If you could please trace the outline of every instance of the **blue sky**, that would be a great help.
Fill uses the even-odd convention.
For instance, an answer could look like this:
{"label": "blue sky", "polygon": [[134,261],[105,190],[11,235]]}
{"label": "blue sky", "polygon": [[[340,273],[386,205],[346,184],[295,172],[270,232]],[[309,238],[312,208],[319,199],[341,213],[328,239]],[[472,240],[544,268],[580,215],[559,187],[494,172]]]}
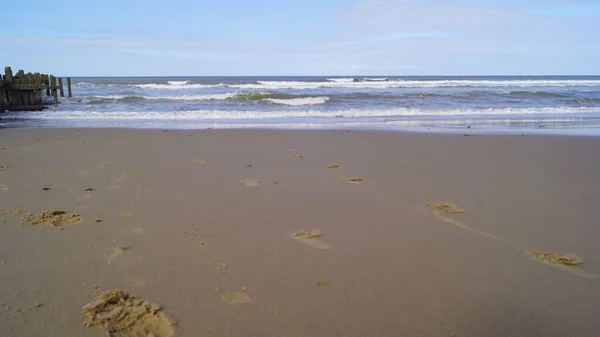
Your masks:
{"label": "blue sky", "polygon": [[61,76],[244,75],[489,75],[600,74],[600,1],[578,0],[305,0],[298,1],[272,0],[143,0],[57,0],[53,1],[21,0],[2,4],[3,22],[0,32],[0,63],[29,71],[50,72]]}

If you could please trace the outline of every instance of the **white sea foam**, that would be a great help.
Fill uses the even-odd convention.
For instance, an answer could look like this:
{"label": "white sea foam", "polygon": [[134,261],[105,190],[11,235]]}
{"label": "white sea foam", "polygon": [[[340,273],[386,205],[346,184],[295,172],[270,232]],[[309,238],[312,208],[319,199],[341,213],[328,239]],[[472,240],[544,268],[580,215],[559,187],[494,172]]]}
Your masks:
{"label": "white sea foam", "polygon": [[410,80],[388,80],[372,81],[350,82],[345,79],[342,81],[311,82],[305,81],[257,81],[256,83],[232,85],[227,85],[227,87],[239,89],[275,90],[282,89],[308,89],[331,88],[361,88],[365,89],[406,88],[435,88],[458,87],[573,87],[571,86],[595,87],[600,86],[600,80],[436,80],[424,80],[420,81]]}
{"label": "white sea foam", "polygon": [[197,89],[212,88],[219,87],[223,87],[223,84],[191,84],[187,83],[183,84],[162,84],[151,83],[147,84],[143,84],[131,85],[134,87],[145,89],[161,89],[174,90]]}
{"label": "white sea foam", "polygon": [[139,98],[137,99],[172,101],[194,101],[238,99],[243,100],[245,99],[250,100],[256,97],[255,99],[260,99],[263,97],[268,97],[271,93],[261,92],[251,92],[245,93],[231,92],[229,93],[208,94],[198,95],[184,95],[162,96],[144,96],[122,95],[112,95],[90,96],[89,99],[110,99],[115,100],[132,99]]}
{"label": "white sea foam", "polygon": [[238,94],[236,93],[223,93],[219,94],[215,94],[195,95],[188,95],[166,96],[144,96],[143,99],[154,100],[163,100],[186,101],[190,101],[213,100],[225,100],[233,98]]}
{"label": "white sea foam", "polygon": [[330,98],[326,96],[321,96],[317,97],[304,97],[300,98],[282,99],[268,98],[262,99],[272,104],[284,105],[293,106],[318,105],[327,103]]}
{"label": "white sea foam", "polygon": [[[600,107],[546,107],[546,108],[458,109],[441,109],[437,110],[429,109],[404,108],[388,109],[351,109],[334,111],[314,109],[300,110],[254,110],[250,111],[238,110],[198,110],[161,112],[143,111],[97,111],[83,110],[79,111],[57,110],[46,110],[39,112],[29,112],[26,118],[35,119],[77,119],[148,120],[248,120],[291,118],[344,118],[348,119],[357,118],[386,117],[403,117],[470,116],[479,116],[490,118],[509,115],[521,116],[526,115],[548,115],[600,113]],[[9,114],[2,116],[6,118],[23,118],[22,114]]]}
{"label": "white sea foam", "polygon": [[98,96],[92,96],[88,98],[93,99],[111,99],[116,100],[123,99],[127,97],[131,97],[132,96],[124,95],[100,95]]}
{"label": "white sea foam", "polygon": [[364,78],[365,81],[388,81],[388,79],[386,78]]}
{"label": "white sea foam", "polygon": [[182,81],[168,81],[167,83],[171,85],[182,85],[189,84],[190,82],[189,80],[186,80]]}
{"label": "white sea foam", "polygon": [[354,81],[354,78],[330,78],[327,80],[331,82],[342,83],[349,83]]}

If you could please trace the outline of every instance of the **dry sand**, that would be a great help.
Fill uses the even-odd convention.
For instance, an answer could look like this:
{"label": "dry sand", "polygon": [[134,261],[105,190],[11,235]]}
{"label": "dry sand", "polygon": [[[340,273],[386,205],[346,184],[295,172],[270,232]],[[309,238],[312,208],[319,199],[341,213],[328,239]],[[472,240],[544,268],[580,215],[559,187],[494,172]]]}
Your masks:
{"label": "dry sand", "polygon": [[[479,135],[475,136],[341,131],[211,131],[6,129],[0,131],[0,187],[0,336],[104,336],[112,325],[115,336],[154,335],[163,336],[291,336],[296,337],[367,336],[600,336],[600,252],[597,208],[600,203],[600,138],[503,135]],[[302,149],[302,160],[289,160],[291,149]],[[336,170],[323,169],[335,162]],[[100,306],[88,305],[95,297]]]}

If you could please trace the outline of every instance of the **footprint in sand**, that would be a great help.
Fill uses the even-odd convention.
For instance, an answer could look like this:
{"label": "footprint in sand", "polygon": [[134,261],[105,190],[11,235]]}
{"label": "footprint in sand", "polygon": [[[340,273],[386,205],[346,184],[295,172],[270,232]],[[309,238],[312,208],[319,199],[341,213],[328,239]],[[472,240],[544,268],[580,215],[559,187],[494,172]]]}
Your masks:
{"label": "footprint in sand", "polygon": [[299,242],[319,250],[328,250],[333,248],[333,246],[327,243],[320,239],[324,234],[320,230],[316,229],[311,229],[309,230],[300,230],[293,233],[291,237],[295,240]]}
{"label": "footprint in sand", "polygon": [[77,171],[77,173],[76,174],[81,177],[87,176],[91,173],[85,169],[84,169]]}
{"label": "footprint in sand", "polygon": [[111,264],[111,261],[115,258],[121,255],[127,250],[131,248],[131,246],[125,246],[127,247],[123,247],[113,248],[109,249],[104,252],[104,256],[107,261],[108,264]]}
{"label": "footprint in sand", "polygon": [[249,294],[237,292],[232,292],[230,293],[226,293],[221,295],[221,299],[226,303],[230,305],[243,304],[251,304],[255,302],[250,298]]}
{"label": "footprint in sand", "polygon": [[466,211],[459,208],[455,205],[451,203],[447,202],[429,202],[427,206],[435,212],[439,212],[442,211],[449,214],[464,214],[465,212]]}
{"label": "footprint in sand", "polygon": [[146,231],[144,228],[140,227],[135,227],[129,230],[129,231],[137,235],[143,235],[147,232]]}
{"label": "footprint in sand", "polygon": [[110,163],[107,161],[102,161],[95,167],[99,169],[104,169],[110,166]]}
{"label": "footprint in sand", "polygon": [[153,194],[156,190],[156,189],[149,185],[142,185],[138,187],[137,194],[139,198],[145,198]]}
{"label": "footprint in sand", "polygon": [[10,167],[7,165],[0,165],[0,171],[4,171],[8,169]]}
{"label": "footprint in sand", "polygon": [[83,201],[87,200],[91,198],[91,194],[89,193],[85,193],[87,194],[84,194],[78,197],[77,198],[78,201]]}
{"label": "footprint in sand", "polygon": [[5,185],[0,185],[0,191],[7,191],[9,190],[7,186]]}
{"label": "footprint in sand", "polygon": [[466,213],[466,211],[449,202],[438,201],[436,202],[429,202],[428,207],[433,211],[433,215],[438,219],[446,223],[466,231],[496,240],[507,243],[513,245],[509,242],[497,236],[491,234],[471,227],[463,223],[451,218],[445,217],[442,213],[458,215]]}
{"label": "footprint in sand", "polygon": [[581,277],[596,279],[600,278],[600,276],[589,273],[577,267],[578,266],[583,264],[584,260],[573,253],[563,254],[544,250],[537,248],[530,248],[525,252],[533,261],[566,271]]}
{"label": "footprint in sand", "polygon": [[130,284],[134,287],[140,288],[145,287],[151,284],[152,282],[151,280],[144,278],[135,278],[137,279],[133,279],[128,282],[126,282]]}
{"label": "footprint in sand", "polygon": [[355,176],[343,176],[338,178],[340,179],[340,180],[347,183],[354,184],[362,184],[360,183],[364,180],[362,178]]}
{"label": "footprint in sand", "polygon": [[118,212],[117,215],[118,218],[135,218],[135,215],[131,212]]}
{"label": "footprint in sand", "polygon": [[206,159],[196,159],[191,162],[198,165],[207,165],[207,163]]}
{"label": "footprint in sand", "polygon": [[254,179],[242,179],[238,181],[238,182],[243,184],[248,187],[255,187],[259,186],[260,182],[260,180]]}
{"label": "footprint in sand", "polygon": [[132,223],[138,224],[139,223],[139,219],[138,218],[134,213],[130,212],[119,212],[115,215],[120,219],[125,219],[127,222]]}
{"label": "footprint in sand", "polygon": [[123,292],[119,290],[111,290],[100,294],[91,302],[84,306],[81,314],[83,317],[83,325],[87,327],[103,327],[107,330],[110,337],[170,337],[174,335],[175,331],[171,322],[161,310],[160,306],[142,299],[134,295]]}
{"label": "footprint in sand", "polygon": [[428,207],[433,210],[433,214],[437,219],[463,230],[499,241],[505,243],[525,252],[532,260],[573,274],[581,277],[588,278],[599,279],[600,275],[591,274],[577,267],[584,263],[583,259],[572,253],[566,254],[562,254],[535,248],[526,249],[518,245],[491,234],[471,227],[463,223],[445,216],[442,213],[458,215],[466,213],[466,211],[449,202],[429,202]]}

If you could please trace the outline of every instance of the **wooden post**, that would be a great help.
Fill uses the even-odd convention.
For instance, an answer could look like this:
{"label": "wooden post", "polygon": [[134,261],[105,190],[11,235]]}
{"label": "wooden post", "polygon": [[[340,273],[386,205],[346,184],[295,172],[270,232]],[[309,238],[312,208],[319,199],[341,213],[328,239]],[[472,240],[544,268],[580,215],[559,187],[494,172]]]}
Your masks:
{"label": "wooden post", "polygon": [[58,104],[59,103],[58,98],[58,93],[56,88],[57,84],[56,78],[52,75],[50,75],[50,84],[52,87],[51,92],[54,100],[54,104]]}
{"label": "wooden post", "polygon": [[41,82],[41,78],[40,73],[35,73],[34,76],[34,84],[36,88],[35,93],[34,91],[35,100],[34,104],[37,105],[41,105],[42,103],[42,97]]}
{"label": "wooden post", "polygon": [[[4,87],[0,87],[0,112],[4,112],[4,107],[8,107],[9,103],[8,90]],[[12,72],[9,67],[5,67],[5,75],[2,76],[4,81],[7,81],[4,83],[8,84],[8,76],[10,75],[12,82]]]}
{"label": "wooden post", "polygon": [[[26,105],[27,103],[27,93],[23,91],[17,91],[19,99],[19,100],[16,105]],[[18,80],[17,84],[25,84],[26,86],[27,82],[26,77],[24,71],[21,69],[17,72]]]}
{"label": "wooden post", "polygon": [[[5,89],[4,87],[0,85],[0,113],[5,111],[5,106],[7,106],[7,98],[5,93]],[[1,75],[0,75],[1,78],[3,76]]]}
{"label": "wooden post", "polygon": [[62,78],[58,78],[58,84],[60,88],[59,87],[60,93],[60,97],[64,97],[63,80]]}
{"label": "wooden post", "polygon": [[[35,105],[35,93],[36,95],[35,89],[33,90],[28,90],[27,92],[27,96],[28,100],[27,105]],[[26,78],[27,80],[27,84],[30,86],[34,86],[35,84],[34,79],[34,75],[31,73],[27,73]]]}
{"label": "wooden post", "polygon": [[[14,91],[8,91],[7,89],[6,94],[7,102],[7,106],[13,105],[17,99],[16,95]],[[12,71],[11,67],[5,67],[5,79],[9,84],[9,85],[14,83],[14,80]]]}
{"label": "wooden post", "polygon": [[68,97],[70,98],[72,97],[71,82],[71,78],[69,77],[67,77],[67,81],[68,93]]}
{"label": "wooden post", "polygon": [[13,75],[11,67],[5,67],[5,80],[11,83],[13,82]]}
{"label": "wooden post", "polygon": [[[43,74],[42,77],[42,83],[46,85],[50,85],[50,83],[49,78],[47,74]],[[50,96],[50,89],[46,89],[46,96]]]}

